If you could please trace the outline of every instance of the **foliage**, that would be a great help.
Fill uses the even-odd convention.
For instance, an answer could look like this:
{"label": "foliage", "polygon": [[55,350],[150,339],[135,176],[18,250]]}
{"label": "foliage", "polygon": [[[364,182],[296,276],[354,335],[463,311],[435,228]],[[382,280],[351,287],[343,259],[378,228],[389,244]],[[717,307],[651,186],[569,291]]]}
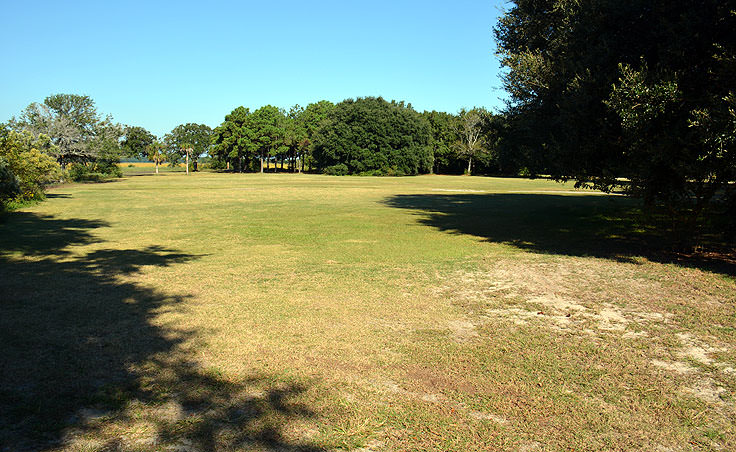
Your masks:
{"label": "foliage", "polygon": [[313,143],[315,134],[322,124],[327,118],[330,112],[335,108],[335,104],[326,100],[322,100],[318,102],[309,104],[294,120],[303,128],[306,133],[306,139],[300,143],[299,153],[302,165],[302,171],[307,163],[311,168],[313,162],[312,153]]}
{"label": "foliage", "polygon": [[342,176],[346,175],[350,172],[348,168],[345,164],[339,163],[341,164],[334,165],[324,168],[323,173],[327,175]]}
{"label": "foliage", "polygon": [[173,164],[179,163],[189,153],[190,162],[196,172],[197,158],[209,150],[211,145],[212,129],[208,126],[204,124],[187,123],[177,126],[168,134],[164,138],[164,142],[167,148],[169,161]]}
{"label": "foliage", "polygon": [[454,146],[458,157],[468,160],[468,164],[464,174],[468,175],[472,174],[472,169],[473,159],[481,161],[486,159],[490,156],[491,150],[488,146],[492,143],[490,136],[488,124],[492,115],[484,109],[480,108],[476,108],[469,110],[464,109],[459,113],[457,122],[455,123],[457,139]]}
{"label": "foliage", "polygon": [[251,134],[252,140],[249,147],[255,156],[259,157],[260,163],[260,171],[263,172],[263,163],[266,158],[284,152],[288,149],[284,141],[287,132],[285,127],[286,119],[283,111],[272,105],[266,105],[253,112],[247,123],[251,130]]}
{"label": "foliage", "polygon": [[0,133],[0,156],[4,161],[5,168],[3,178],[4,193],[2,196],[7,199],[13,191],[13,177],[17,181],[18,191],[14,198],[22,201],[42,198],[44,189],[48,185],[59,180],[60,176],[59,168],[53,158],[38,149],[45,149],[49,147],[49,138],[43,135],[35,137],[28,131],[17,132],[3,127]]}
{"label": "foliage", "polygon": [[95,127],[100,120],[93,100],[88,96],[69,94],[56,94],[47,97],[42,104],[33,102],[23,111],[18,120],[14,119],[11,122],[15,128],[28,130],[36,135],[43,134],[49,136],[54,147],[54,154],[63,169],[69,162],[83,162],[93,160],[95,156],[94,151],[90,144],[96,132]]}
{"label": "foliage", "polygon": [[321,124],[314,137],[313,154],[318,167],[322,169],[340,164],[345,164],[350,174],[355,174],[379,170],[386,173],[414,175],[429,172],[432,165],[432,158],[429,126],[415,110],[401,102],[387,102],[383,98],[368,97],[346,100],[336,105]]}
{"label": "foliage", "polygon": [[[504,84],[512,99],[508,111],[512,131],[507,138],[520,150],[532,172],[544,171],[561,180],[573,178],[579,183],[610,191],[620,185],[620,177],[628,180],[624,187],[630,194],[643,198],[648,205],[664,204],[687,236],[710,205],[734,194],[730,182],[736,179],[736,153],[734,149],[733,82],[736,72],[736,11],[723,1],[632,1],[597,0],[588,2],[519,0],[502,16],[495,31],[503,66],[507,68]],[[627,32],[619,31],[625,23]]]}
{"label": "foliage", "polygon": [[[42,104],[33,103],[26,108],[17,120],[13,119],[10,124],[17,130],[27,131],[38,137],[45,136],[51,138],[45,140],[41,149],[54,156],[64,171],[69,164],[73,165],[68,174],[74,180],[96,180],[111,176],[120,177],[122,174],[118,166],[123,150],[121,139],[131,129],[125,129],[119,124],[114,123],[111,116],[102,118],[97,112],[94,101],[88,96],[69,94],[56,94],[47,97]],[[132,142],[128,142],[125,151],[132,156]]]}
{"label": "foliage", "polygon": [[21,193],[19,181],[11,169],[5,158],[0,156],[0,209],[3,209],[6,203],[18,197]]}
{"label": "foliage", "polygon": [[129,157],[135,158],[148,159],[148,148],[157,138],[150,132],[144,128],[139,126],[127,126],[125,129],[124,138],[121,144],[125,155]]}
{"label": "foliage", "polygon": [[285,118],[284,126],[283,149],[282,157],[286,157],[289,163],[289,168],[292,172],[296,170],[297,158],[303,162],[309,147],[309,142],[307,129],[304,122],[300,119],[305,113],[305,109],[298,105],[292,106]]}
{"label": "foliage", "polygon": [[432,111],[422,113],[422,116],[429,124],[431,134],[430,143],[433,153],[433,172],[438,174],[443,173],[452,173],[450,174],[462,173],[463,169],[463,164],[458,157],[454,144],[459,140],[457,133],[457,116],[452,114],[443,112]]}
{"label": "foliage", "polygon": [[211,136],[211,143],[212,147],[210,153],[215,160],[224,161],[233,164],[235,170],[240,171],[244,170],[250,153],[252,140],[252,131],[248,126],[248,121],[250,114],[250,109],[241,106],[236,108],[229,114],[225,116],[225,121],[219,126],[215,128]]}
{"label": "foliage", "polygon": [[146,149],[147,153],[147,158],[154,162],[156,166],[156,174],[160,173],[159,172],[158,166],[167,160],[167,154],[165,151],[166,145],[161,141],[154,137],[154,140],[148,145]]}

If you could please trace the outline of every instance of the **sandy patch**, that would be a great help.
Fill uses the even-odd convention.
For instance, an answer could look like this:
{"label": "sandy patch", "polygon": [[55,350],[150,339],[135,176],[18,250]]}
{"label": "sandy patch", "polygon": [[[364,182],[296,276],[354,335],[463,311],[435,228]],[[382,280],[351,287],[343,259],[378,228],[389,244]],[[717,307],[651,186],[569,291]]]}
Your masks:
{"label": "sandy patch", "polygon": [[458,342],[463,343],[468,341],[474,338],[479,337],[479,333],[477,332],[475,324],[467,320],[456,320],[448,322],[448,326],[452,333],[454,340]]}
{"label": "sandy patch", "polygon": [[681,361],[669,362],[664,361],[655,359],[650,362],[657,367],[661,368],[665,370],[681,374],[686,374],[690,373],[697,372],[697,369],[686,363]]}

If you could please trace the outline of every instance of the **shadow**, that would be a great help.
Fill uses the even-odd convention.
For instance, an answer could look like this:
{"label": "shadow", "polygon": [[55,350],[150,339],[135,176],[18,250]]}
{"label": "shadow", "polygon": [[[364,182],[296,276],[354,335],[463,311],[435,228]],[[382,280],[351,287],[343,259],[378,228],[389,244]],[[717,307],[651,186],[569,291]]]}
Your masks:
{"label": "shadow", "polygon": [[72,198],[72,194],[58,193],[46,193],[45,196],[50,199],[62,198],[67,199]]}
{"label": "shadow", "polygon": [[106,222],[99,220],[77,219],[59,219],[49,215],[41,215],[29,212],[12,212],[3,217],[3,221],[0,225],[2,232],[0,236],[0,252],[19,252],[25,255],[32,255],[36,256],[69,254],[64,248],[70,246],[92,244],[100,241],[90,231],[99,228],[111,226]]}
{"label": "shadow", "polygon": [[[320,450],[285,437],[281,429],[291,421],[313,416],[310,410],[293,401],[306,389],[302,386],[277,384],[275,379],[262,375],[236,381],[203,369],[191,355],[195,331],[173,327],[164,327],[156,320],[162,312],[178,310],[189,295],[166,293],[136,281],[135,276],[146,266],[168,267],[182,265],[202,257],[156,246],[139,249],[100,249],[84,254],[70,248],[95,242],[94,229],[109,226],[103,221],[57,218],[25,212],[15,212],[0,227],[0,404],[0,451],[45,451],[70,446],[82,438],[93,437],[99,445],[88,450],[124,450],[140,440],[135,450],[188,447],[200,450],[228,450],[245,443],[280,450]],[[130,425],[144,420],[152,431],[147,437],[135,438],[110,426]]]}
{"label": "shadow", "polygon": [[703,253],[687,255],[673,252],[673,245],[667,232],[644,221],[639,205],[636,201],[628,198],[582,194],[578,196],[569,196],[549,194],[446,194],[397,195],[384,200],[384,204],[396,208],[414,210],[419,217],[419,223],[449,233],[474,235],[492,242],[507,244],[522,249],[538,253],[605,258],[625,262],[636,262],[635,257],[641,256],[657,262],[672,263],[736,276],[736,259],[729,253]]}

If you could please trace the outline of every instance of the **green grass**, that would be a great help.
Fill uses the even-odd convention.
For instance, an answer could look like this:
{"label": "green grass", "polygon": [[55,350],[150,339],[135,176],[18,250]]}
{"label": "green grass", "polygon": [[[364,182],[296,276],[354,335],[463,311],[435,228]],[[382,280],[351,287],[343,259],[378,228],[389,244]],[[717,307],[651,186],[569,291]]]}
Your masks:
{"label": "green grass", "polygon": [[0,224],[0,450],[139,451],[162,450],[459,450],[728,450],[736,447],[734,392],[736,388],[736,284],[730,264],[708,258],[683,260],[666,252],[661,232],[636,222],[634,202],[622,197],[575,191],[570,186],[539,180],[436,176],[397,178],[168,173],[133,177],[110,183],[70,185],[52,190],[45,202],[10,213]]}

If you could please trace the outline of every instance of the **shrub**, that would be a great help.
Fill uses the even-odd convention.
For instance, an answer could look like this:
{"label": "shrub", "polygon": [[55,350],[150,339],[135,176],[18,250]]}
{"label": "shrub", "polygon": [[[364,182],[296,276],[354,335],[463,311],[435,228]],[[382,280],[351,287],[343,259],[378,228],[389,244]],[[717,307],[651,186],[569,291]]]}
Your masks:
{"label": "shrub", "polygon": [[5,206],[7,202],[13,200],[21,194],[20,186],[17,178],[13,173],[7,161],[2,157],[0,157],[0,210]]}
{"label": "shrub", "polygon": [[349,171],[347,166],[341,163],[339,164],[330,166],[324,169],[323,173],[327,175],[331,175],[340,176],[347,175]]}
{"label": "shrub", "polygon": [[95,171],[92,165],[80,163],[75,163],[70,165],[67,174],[68,178],[72,181],[79,182],[87,181],[92,182],[96,182],[105,179],[105,174]]}
{"label": "shrub", "polygon": [[54,158],[39,150],[48,146],[48,139],[44,136],[35,137],[29,132],[18,132],[4,129],[0,135],[0,156],[4,161],[7,170],[16,178],[20,192],[14,198],[20,201],[43,198],[43,191],[46,186],[59,180],[61,175],[60,169]]}

